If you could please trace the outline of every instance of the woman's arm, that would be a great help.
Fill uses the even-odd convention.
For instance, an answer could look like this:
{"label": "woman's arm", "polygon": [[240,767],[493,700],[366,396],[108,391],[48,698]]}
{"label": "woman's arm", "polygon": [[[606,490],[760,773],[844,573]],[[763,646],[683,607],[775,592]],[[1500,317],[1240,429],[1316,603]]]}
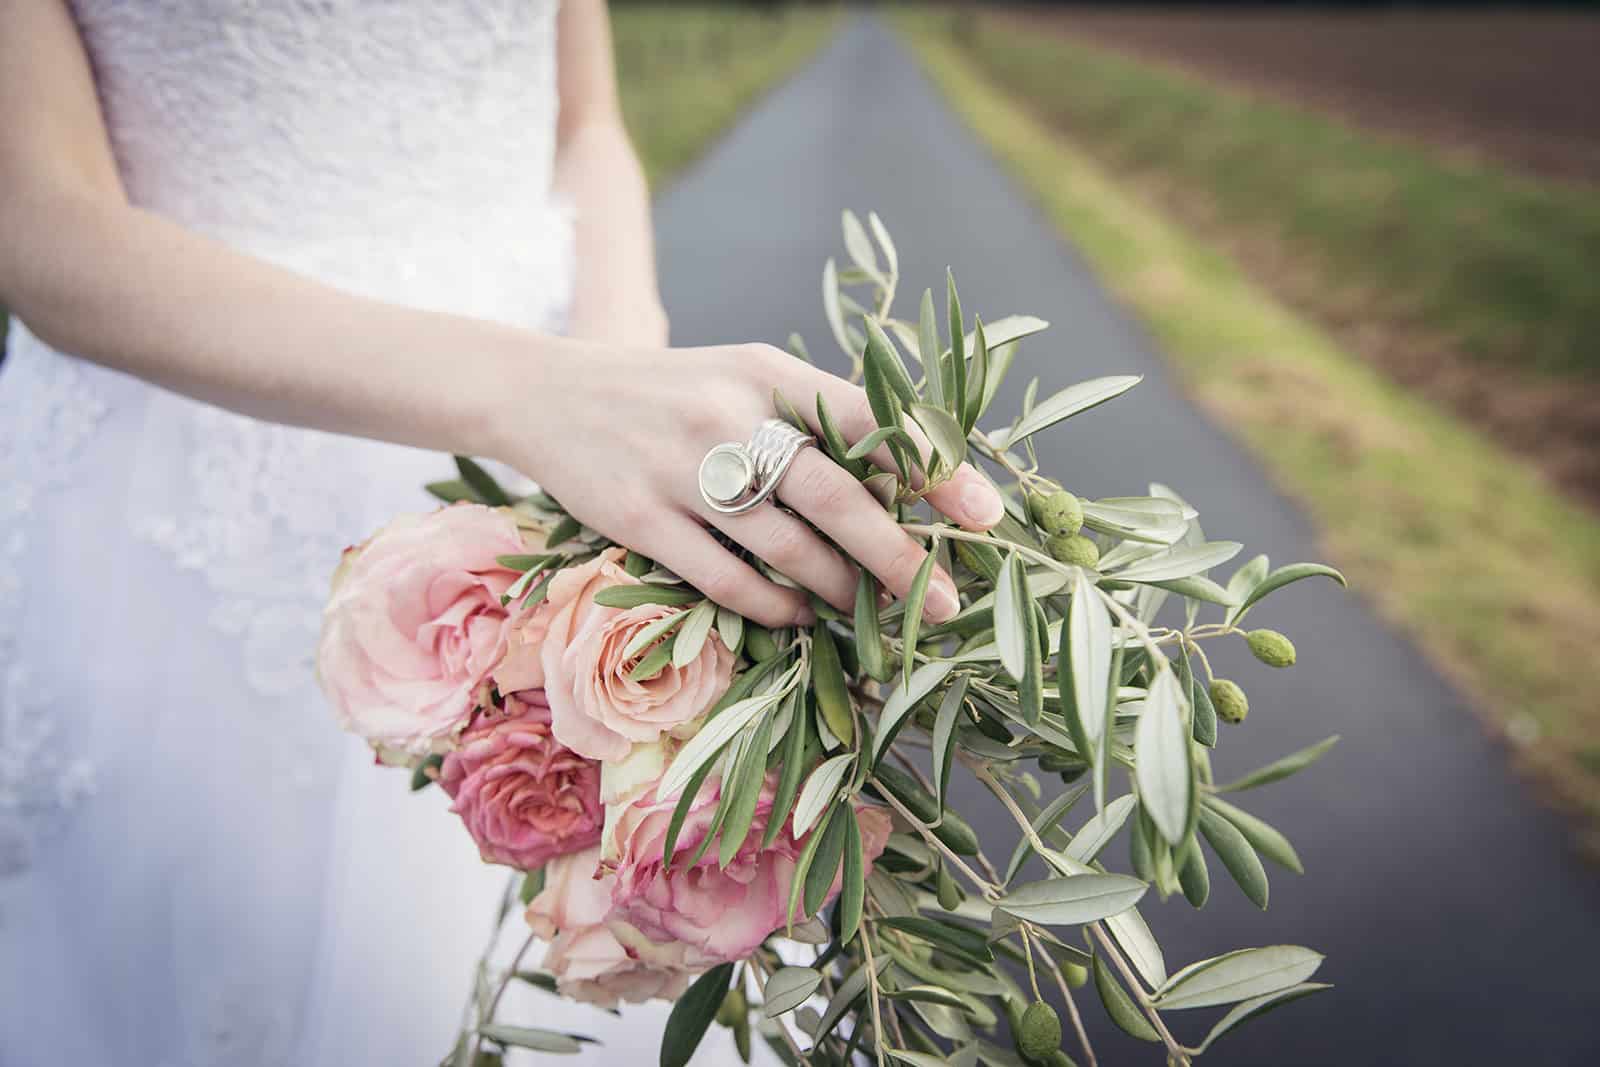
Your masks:
{"label": "woman's arm", "polygon": [[566,0],[561,7],[558,28],[559,115],[555,192],[573,206],[576,216],[576,275],[568,329],[574,337],[621,343],[666,345],[668,328],[657,289],[648,186],[623,122],[618,99],[609,22],[604,0]]}
{"label": "woman's arm", "polygon": [[490,398],[513,388],[528,372],[528,350],[553,363],[570,343],[461,318],[427,313],[356,298],[229,249],[128,204],[111,153],[87,60],[64,0],[16,0],[0,6],[0,300],[47,343],[187,394],[262,418],[446,450],[499,454]]}
{"label": "woman's arm", "polygon": [[[586,524],[672,568],[716,601],[770,626],[808,618],[806,598],[767,580],[708,534],[713,525],[846,612],[853,602],[856,571],[805,524],[775,507],[732,518],[709,513],[696,490],[696,467],[708,446],[745,437],[770,410],[774,386],[798,401],[822,392],[851,440],[871,432],[874,422],[862,390],[763,344],[667,350],[658,343],[566,340],[460,317],[419,311],[352,296],[231,250],[129,204],[118,179],[86,57],[64,0],[8,0],[0,6],[0,297],[35,333],[59,348],[207,401],[261,418],[502,460],[535,478]],[[924,554],[853,477],[807,448],[784,481],[779,496],[899,595],[907,593]],[[972,527],[992,525],[1001,515],[1000,498],[986,480],[968,467],[929,498],[945,513]],[[629,292],[652,291],[647,241],[618,239],[614,268]],[[948,576],[937,574],[927,599],[929,617],[948,618],[959,608]],[[644,213],[643,192],[618,204],[616,214]]]}

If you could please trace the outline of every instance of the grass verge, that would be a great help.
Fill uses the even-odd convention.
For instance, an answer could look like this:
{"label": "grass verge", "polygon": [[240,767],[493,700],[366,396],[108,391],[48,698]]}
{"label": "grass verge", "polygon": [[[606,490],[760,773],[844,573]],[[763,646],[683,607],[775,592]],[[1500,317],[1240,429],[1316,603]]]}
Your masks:
{"label": "grass verge", "polygon": [[1488,163],[1454,157],[1353,127],[1332,115],[1231,87],[1166,64],[1132,57],[1041,26],[1040,19],[986,15],[964,24],[964,43],[987,77],[1028,100],[1038,115],[1066,130],[1119,170],[1156,170],[1166,179],[1202,191],[1224,225],[1271,231],[1314,262],[1321,283],[1347,292],[1391,317],[1414,320],[1468,352],[1547,372],[1600,374],[1600,211],[1595,187],[1524,177]]}
{"label": "grass verge", "polygon": [[797,68],[833,33],[841,10],[836,7],[786,6],[767,9],[729,5],[658,3],[614,5],[612,19],[621,97],[627,124],[653,187],[692,161],[762,91]]}
{"label": "grass verge", "polygon": [[1028,189],[1114,292],[1146,322],[1200,404],[1255,451],[1278,485],[1301,502],[1322,529],[1327,551],[1391,622],[1404,629],[1514,743],[1518,758],[1585,815],[1585,846],[1600,848],[1600,656],[1600,523],[1548,487],[1536,473],[1464,424],[1385,378],[1263,292],[1228,258],[1168,223],[1067,140],[988,80],[951,42],[942,19],[903,15],[900,23],[926,68],[960,114]]}
{"label": "grass verge", "polygon": [[[1338,343],[1536,462],[1557,484],[1600,510],[1600,314],[1600,187],[1520,175],[1483,158],[1349,124],[1326,106],[1293,102],[1293,78],[1261,92],[1144,52],[1127,53],[1115,34],[1098,36],[1095,11],[1002,8],[968,16],[959,28],[962,53],[998,85],[1025,101],[1034,115],[1064,133],[1172,218],[1230,254],[1277,296],[1330,332]],[[1316,31],[1308,16],[1288,15],[1280,29],[1299,38]],[[1182,26],[1180,12],[1142,16],[1145,27]],[[1449,65],[1442,59],[1418,63],[1413,56],[1409,79]],[[1338,49],[1335,43],[1296,40],[1312,56]],[[1229,19],[1201,16],[1190,37]],[[1406,93],[1400,86],[1393,99],[1401,110]],[[1385,59],[1372,57],[1380,82]]]}

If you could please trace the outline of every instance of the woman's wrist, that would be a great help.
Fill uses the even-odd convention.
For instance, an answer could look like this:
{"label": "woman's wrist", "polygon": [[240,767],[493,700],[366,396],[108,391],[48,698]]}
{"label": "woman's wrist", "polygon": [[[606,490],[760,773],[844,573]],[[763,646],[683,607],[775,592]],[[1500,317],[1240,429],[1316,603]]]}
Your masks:
{"label": "woman's wrist", "polygon": [[568,335],[578,339],[613,344],[646,347],[664,347],[668,344],[669,323],[665,310],[654,290],[631,297],[583,300],[575,300],[568,319]]}
{"label": "woman's wrist", "polygon": [[450,370],[456,387],[449,390],[458,398],[453,407],[451,437],[459,443],[458,452],[503,462],[530,476],[536,476],[527,466],[542,449],[538,441],[541,419],[540,400],[560,394],[571,385],[565,382],[563,371],[579,358],[578,344],[560,336],[495,326],[493,334],[478,340],[466,375]]}

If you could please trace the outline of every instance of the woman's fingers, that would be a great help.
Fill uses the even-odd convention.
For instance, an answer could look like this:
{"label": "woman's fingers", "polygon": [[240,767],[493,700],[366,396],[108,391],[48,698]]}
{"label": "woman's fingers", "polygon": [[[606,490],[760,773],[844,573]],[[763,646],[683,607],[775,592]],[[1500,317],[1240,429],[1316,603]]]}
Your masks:
{"label": "woman's fingers", "polygon": [[[832,462],[819,449],[803,448],[778,488],[778,497],[834,540],[847,554],[875,575],[896,597],[906,597],[926,556],[926,551],[894,522],[868,490],[847,472]],[[935,567],[928,590],[924,613],[931,621],[944,622],[958,613],[961,607],[951,578]]]}
{"label": "woman's fingers", "polygon": [[770,628],[810,622],[814,616],[803,593],[772,583],[717,542],[704,528],[684,514],[668,513],[648,533],[629,538],[635,549],[664,565],[716,603]]}
{"label": "woman's fingers", "polygon": [[[998,491],[981,472],[969,464],[962,464],[951,477],[929,493],[927,499],[940,512],[968,530],[986,530],[998,523],[1004,514],[1004,503]],[[813,390],[822,392],[841,432],[850,443],[859,440],[879,428],[864,391],[840,378],[817,371]],[[925,462],[932,455],[931,447],[920,429],[908,418],[906,428],[915,440]],[[874,463],[884,470],[895,470],[894,461],[887,448],[881,448],[869,456]]]}
{"label": "woman's fingers", "polygon": [[852,611],[857,583],[857,569],[824,542],[809,525],[782,509],[764,504],[745,514],[733,516],[707,511],[709,521],[782,574],[844,612]]}

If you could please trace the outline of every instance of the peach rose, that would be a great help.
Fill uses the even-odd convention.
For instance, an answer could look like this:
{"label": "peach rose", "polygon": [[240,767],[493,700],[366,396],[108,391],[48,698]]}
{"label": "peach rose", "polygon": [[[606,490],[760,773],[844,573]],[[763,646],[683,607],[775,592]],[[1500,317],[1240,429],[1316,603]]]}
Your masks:
{"label": "peach rose", "polygon": [[654,944],[628,923],[611,918],[613,878],[598,873],[599,852],[596,847],[553,860],[546,868],[545,886],[527,907],[526,920],[536,936],[550,941],[542,964],[556,977],[559,992],[576,1000],[615,1009],[619,1001],[637,1003],[654,998],[674,999],[682,993],[697,965],[684,944]]}
{"label": "peach rose", "polygon": [[317,658],[318,675],[340,725],[379,747],[421,754],[464,725],[479,701],[480,688],[505,654],[511,618],[499,599],[519,576],[498,564],[495,557],[526,552],[517,523],[509,511],[472,504],[456,504],[423,516],[403,516],[343,556],[326,609]]}
{"label": "peach rose", "polygon": [[485,861],[531,871],[556,856],[589,847],[599,841],[604,814],[600,801],[600,764],[580,757],[555,740],[550,729],[550,710],[537,690],[506,696],[504,711],[486,709],[461,735],[459,748],[444,756],[438,782],[454,801],[451,810],[461,816]]}
{"label": "peach rose", "polygon": [[536,609],[513,625],[509,633],[505,657],[492,673],[492,679],[501,693],[508,693],[523,690],[543,690],[545,683],[544,671],[542,663],[542,650],[549,622],[549,613]]}
{"label": "peach rose", "polygon": [[[680,942],[710,961],[736,960],[749,954],[786,921],[786,913],[797,860],[810,834],[796,839],[790,822],[765,849],[761,845],[771,810],[777,775],[769,775],[757,804],[754,820],[739,852],[725,868],[720,867],[715,844],[693,866],[687,863],[712,825],[721,786],[708,780],[694,800],[675,845],[671,873],[663,871],[662,861],[666,832],[678,799],[658,801],[652,796],[627,808],[607,831],[618,856],[612,914],[631,923],[652,940]],[[890,831],[890,818],[884,809],[862,805],[856,809],[868,869],[885,847]],[[839,892],[837,877],[827,899]]]}
{"label": "peach rose", "polygon": [[693,661],[680,668],[669,664],[648,680],[632,680],[627,676],[643,654],[627,657],[624,650],[642,628],[682,608],[648,605],[625,609],[595,605],[594,594],[609,587],[639,582],[619,565],[625,551],[614,546],[586,563],[561,571],[550,584],[547,601],[538,609],[543,627],[541,657],[544,684],[556,737],[574,751],[597,760],[625,759],[634,743],[653,743],[666,734],[682,735],[714,704],[731,682],[734,657],[713,632]]}

